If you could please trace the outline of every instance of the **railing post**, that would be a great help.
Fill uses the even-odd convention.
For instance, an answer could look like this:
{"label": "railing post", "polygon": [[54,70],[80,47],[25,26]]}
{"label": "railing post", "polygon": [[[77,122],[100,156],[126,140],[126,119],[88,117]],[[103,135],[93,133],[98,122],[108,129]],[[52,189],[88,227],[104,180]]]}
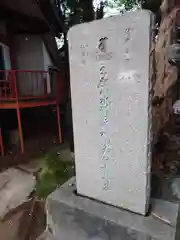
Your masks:
{"label": "railing post", "polygon": [[54,72],[55,76],[55,93],[56,101],[59,105],[59,98],[58,94],[59,90],[59,85],[58,81],[59,77],[58,76],[58,72]]}
{"label": "railing post", "polygon": [[43,77],[44,85],[44,94],[47,95],[47,87],[48,75],[47,74],[49,73],[46,73],[46,77],[45,75],[44,77],[45,73],[42,73]]}
{"label": "railing post", "polygon": [[0,145],[1,151],[1,155],[4,156],[4,147],[3,140],[2,129],[0,126]]}
{"label": "railing post", "polygon": [[12,78],[13,86],[14,90],[13,90],[15,94],[15,98],[18,103],[19,96],[18,95],[17,79],[16,72],[17,74],[16,70],[12,70]]}
{"label": "railing post", "polygon": [[49,70],[48,72],[49,76],[49,81],[50,93],[51,97],[53,95],[53,91],[52,78],[52,74]]}
{"label": "railing post", "polygon": [[12,70],[13,72],[13,81],[15,93],[15,97],[17,105],[16,108],[17,118],[18,122],[18,126],[20,141],[21,148],[21,152],[24,153],[25,149],[24,148],[24,142],[23,133],[22,124],[20,111],[19,102],[18,88],[17,83],[17,72],[16,70]]}
{"label": "railing post", "polygon": [[24,142],[23,133],[22,124],[20,111],[19,104],[17,104],[16,112],[17,112],[18,127],[20,139],[21,151],[23,154],[25,150],[24,147]]}
{"label": "railing post", "polygon": [[57,124],[58,128],[59,142],[61,145],[62,141],[62,137],[61,126],[60,111],[60,107],[58,103],[56,104],[57,118]]}

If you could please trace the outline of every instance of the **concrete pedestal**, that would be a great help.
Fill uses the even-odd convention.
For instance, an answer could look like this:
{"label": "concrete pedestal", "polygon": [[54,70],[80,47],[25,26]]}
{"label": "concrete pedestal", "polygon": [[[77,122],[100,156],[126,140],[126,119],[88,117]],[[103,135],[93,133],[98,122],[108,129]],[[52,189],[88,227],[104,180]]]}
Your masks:
{"label": "concrete pedestal", "polygon": [[76,188],[75,183],[75,179],[73,178],[62,186],[62,187],[49,196],[47,200],[47,223],[48,229],[53,236],[54,240],[129,240],[176,240],[180,239],[178,230],[179,206],[178,204],[157,200],[152,201],[153,204],[150,216],[146,217],[104,204],[100,202],[76,195],[75,190]]}

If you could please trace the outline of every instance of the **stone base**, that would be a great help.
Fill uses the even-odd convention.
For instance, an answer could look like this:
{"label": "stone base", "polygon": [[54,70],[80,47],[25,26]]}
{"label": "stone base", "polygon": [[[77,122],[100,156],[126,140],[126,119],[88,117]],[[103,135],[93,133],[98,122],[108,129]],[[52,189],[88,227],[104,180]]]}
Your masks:
{"label": "stone base", "polygon": [[52,237],[52,233],[51,235],[48,231],[45,231],[42,235],[37,238],[36,240],[54,240],[53,235]]}
{"label": "stone base", "polygon": [[66,183],[59,189],[49,196],[47,200],[47,228],[52,233],[54,240],[133,240],[176,240],[180,239],[178,230],[179,220],[178,222],[179,214],[179,205],[175,203],[172,203],[159,200],[153,200],[152,210],[150,216],[146,217],[104,204],[100,202],[76,195],[75,192],[76,187],[75,184],[75,177]]}

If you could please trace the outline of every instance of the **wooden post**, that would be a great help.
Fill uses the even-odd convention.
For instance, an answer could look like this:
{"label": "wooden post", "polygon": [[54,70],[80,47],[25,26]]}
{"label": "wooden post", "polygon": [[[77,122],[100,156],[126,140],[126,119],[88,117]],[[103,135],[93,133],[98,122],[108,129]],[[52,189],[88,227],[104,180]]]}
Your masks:
{"label": "wooden post", "polygon": [[57,113],[57,120],[58,130],[59,138],[59,142],[62,143],[62,135],[61,130],[60,117],[60,109],[59,104],[56,105]]}
{"label": "wooden post", "polygon": [[24,142],[22,128],[21,118],[19,106],[18,105],[16,110],[17,110],[18,127],[20,139],[21,148],[21,152],[24,153]]}
{"label": "wooden post", "polygon": [[1,155],[4,156],[4,148],[3,139],[2,132],[2,128],[0,128],[0,143],[1,151]]}

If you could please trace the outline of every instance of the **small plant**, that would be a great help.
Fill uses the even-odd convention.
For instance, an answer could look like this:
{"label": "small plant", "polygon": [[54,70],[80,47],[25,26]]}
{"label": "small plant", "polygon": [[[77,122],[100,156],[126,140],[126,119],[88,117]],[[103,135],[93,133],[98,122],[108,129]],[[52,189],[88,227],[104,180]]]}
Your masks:
{"label": "small plant", "polygon": [[45,155],[46,156],[42,158],[42,166],[40,172],[39,172],[37,177],[36,194],[39,197],[44,199],[59,186],[61,185],[70,178],[74,175],[74,166],[73,162],[69,161],[63,161],[63,160],[60,153],[59,155],[56,149],[55,149]]}

